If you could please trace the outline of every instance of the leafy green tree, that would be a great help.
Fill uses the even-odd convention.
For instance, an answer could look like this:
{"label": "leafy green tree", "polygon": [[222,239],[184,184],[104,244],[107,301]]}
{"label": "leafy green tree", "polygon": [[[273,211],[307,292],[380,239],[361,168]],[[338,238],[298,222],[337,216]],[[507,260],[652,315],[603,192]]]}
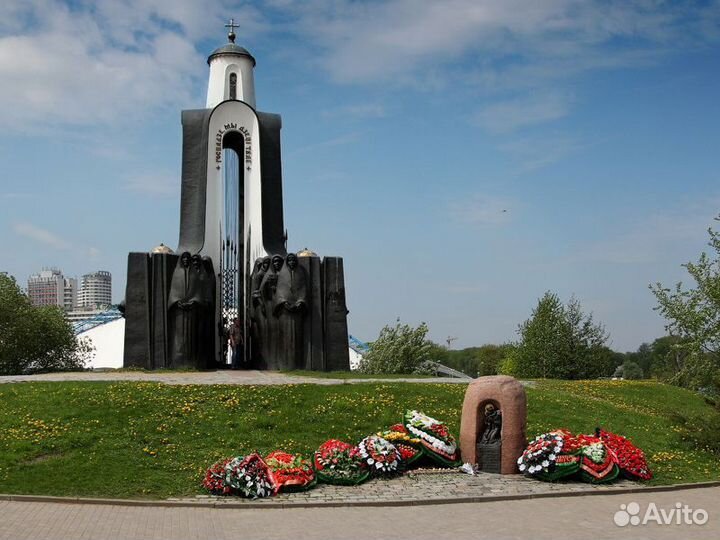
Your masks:
{"label": "leafy green tree", "polygon": [[641,369],[646,379],[651,375],[654,361],[653,344],[642,343],[635,352],[629,352],[624,354],[624,360],[621,364],[625,361],[630,361],[636,363]]}
{"label": "leafy green tree", "polygon": [[374,374],[386,373],[393,374],[413,374],[431,373],[432,370],[428,364],[431,359],[430,354],[433,348],[433,343],[426,338],[428,330],[427,325],[423,322],[418,327],[414,328],[406,324],[402,324],[398,321],[394,327],[387,325],[382,329],[377,340],[370,345],[370,349],[364,356],[358,369],[363,373]]}
{"label": "leafy green tree", "polygon": [[605,346],[608,336],[603,326],[593,321],[592,315],[585,315],[578,300],[572,296],[567,305],[563,304],[557,295],[548,291],[539,301],[530,318],[519,326],[520,341],[512,358],[512,368],[518,376],[531,377],[570,379],[593,378],[610,375],[614,366],[613,352]]}
{"label": "leafy green tree", "polygon": [[509,344],[498,345],[494,344],[486,344],[479,347],[471,347],[459,350],[447,350],[445,360],[440,362],[450,367],[463,372],[470,376],[474,377],[499,374],[500,365],[509,352],[513,345]]}
{"label": "leafy green tree", "polygon": [[682,364],[673,379],[676,383],[693,387],[712,385],[717,387],[720,376],[720,233],[711,228],[707,229],[710,237],[708,244],[715,253],[710,255],[703,251],[696,263],[690,262],[683,265],[694,282],[694,286],[685,290],[681,281],[672,288],[666,288],[660,282],[649,286],[658,303],[656,310],[667,320],[666,329],[671,336],[677,339],[672,348],[684,353]]}
{"label": "leafy green tree", "polygon": [[626,360],[623,364],[618,367],[614,373],[613,377],[621,377],[625,379],[632,380],[642,379],[644,375],[642,369],[639,364],[635,362],[630,360]]}
{"label": "leafy green tree", "polygon": [[673,381],[683,371],[688,354],[686,348],[683,346],[682,341],[678,336],[664,336],[653,341],[651,345],[652,353],[652,360],[650,368],[650,375],[664,380]]}
{"label": "leafy green tree", "polygon": [[71,324],[65,320],[61,309],[53,306],[41,307],[32,306],[27,296],[21,291],[14,278],[0,272],[0,375],[9,375],[50,371],[73,370],[81,369],[92,349],[86,342],[80,342],[76,339]]}

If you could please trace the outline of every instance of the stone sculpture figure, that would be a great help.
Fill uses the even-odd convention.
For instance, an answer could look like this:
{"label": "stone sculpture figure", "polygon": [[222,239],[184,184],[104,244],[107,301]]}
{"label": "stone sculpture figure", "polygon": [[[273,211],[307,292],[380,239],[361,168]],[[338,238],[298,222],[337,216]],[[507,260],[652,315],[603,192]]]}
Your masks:
{"label": "stone sculpture figure", "polygon": [[484,427],[483,432],[478,443],[485,444],[500,444],[501,438],[502,420],[501,411],[495,407],[492,403],[485,404],[484,413]]}
{"label": "stone sculpture figure", "polygon": [[191,315],[188,311],[186,301],[189,290],[191,256],[189,252],[182,252],[173,274],[168,302],[169,337],[170,363],[167,367],[175,368],[188,365],[189,352],[191,345],[188,341]]}
{"label": "stone sculpture figure", "polygon": [[251,301],[249,305],[250,329],[250,355],[255,365],[262,356],[262,344],[266,329],[265,315],[266,311],[262,296],[261,285],[264,277],[271,265],[271,258],[267,256],[256,259],[250,281],[250,297]]}
{"label": "stone sculpture figure", "polygon": [[273,302],[272,316],[276,319],[278,332],[275,340],[278,344],[277,354],[275,359],[277,369],[296,369],[301,368],[303,363],[302,356],[303,352],[304,320],[306,314],[308,301],[307,278],[304,268],[298,266],[298,256],[292,253],[287,255],[285,264],[279,273],[276,292]]}
{"label": "stone sculpture figure", "polygon": [[278,350],[277,335],[278,337],[278,323],[277,318],[273,316],[272,311],[277,290],[279,274],[285,261],[281,255],[274,255],[271,259],[271,263],[270,267],[263,277],[260,288],[262,301],[264,328],[261,337],[261,354],[264,367],[271,367],[277,354]]}
{"label": "stone sculpture figure", "polygon": [[204,368],[209,354],[208,345],[208,331],[212,331],[208,325],[209,319],[209,308],[212,302],[212,275],[208,276],[201,256],[196,254],[191,257],[191,264],[188,273],[188,291],[187,296],[183,303],[183,307],[186,311],[188,324],[186,337],[187,349],[187,365],[199,368]]}

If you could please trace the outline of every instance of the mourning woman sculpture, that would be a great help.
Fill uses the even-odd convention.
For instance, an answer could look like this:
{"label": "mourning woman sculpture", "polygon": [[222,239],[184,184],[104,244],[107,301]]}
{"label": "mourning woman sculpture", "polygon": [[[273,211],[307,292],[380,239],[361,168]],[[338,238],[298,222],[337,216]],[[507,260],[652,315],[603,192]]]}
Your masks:
{"label": "mourning woman sculpture", "polygon": [[278,285],[278,278],[284,262],[283,256],[275,255],[271,259],[271,265],[263,277],[260,287],[261,308],[263,309],[263,315],[264,327],[261,338],[261,353],[264,367],[274,368],[278,347],[278,322],[276,317],[272,316],[272,308]]}
{"label": "mourning woman sculpture", "polygon": [[501,441],[502,420],[501,411],[495,407],[492,403],[485,404],[484,413],[484,428],[479,442],[482,444],[499,444]]}
{"label": "mourning woman sculpture", "polygon": [[277,341],[278,345],[275,358],[278,369],[296,369],[302,367],[303,341],[303,327],[308,298],[307,289],[307,278],[304,268],[298,266],[298,257],[292,253],[287,255],[285,264],[279,273],[276,292],[273,302],[272,316],[277,319],[278,337]]}
{"label": "mourning woman sculpture", "polygon": [[262,345],[266,340],[266,311],[262,296],[261,286],[265,275],[271,266],[271,258],[268,256],[256,259],[250,281],[250,296],[251,300],[250,307],[250,333],[251,337],[250,344],[253,363],[257,364],[258,360],[262,358]]}
{"label": "mourning woman sculpture", "polygon": [[190,350],[192,349],[190,328],[192,315],[186,301],[190,288],[190,270],[191,256],[189,252],[183,252],[180,257],[173,273],[168,301],[168,338],[170,355],[168,367],[175,368],[189,365]]}

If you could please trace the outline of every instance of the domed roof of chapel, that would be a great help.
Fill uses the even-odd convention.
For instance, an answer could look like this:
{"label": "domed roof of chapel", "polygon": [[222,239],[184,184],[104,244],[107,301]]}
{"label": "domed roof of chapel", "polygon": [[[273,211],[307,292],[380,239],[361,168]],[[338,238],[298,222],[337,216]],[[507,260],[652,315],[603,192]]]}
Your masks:
{"label": "domed roof of chapel", "polygon": [[238,45],[233,42],[229,42],[213,51],[208,58],[208,64],[210,64],[211,60],[217,57],[224,56],[243,56],[247,57],[253,61],[253,67],[256,63],[255,59],[249,51],[243,47]]}

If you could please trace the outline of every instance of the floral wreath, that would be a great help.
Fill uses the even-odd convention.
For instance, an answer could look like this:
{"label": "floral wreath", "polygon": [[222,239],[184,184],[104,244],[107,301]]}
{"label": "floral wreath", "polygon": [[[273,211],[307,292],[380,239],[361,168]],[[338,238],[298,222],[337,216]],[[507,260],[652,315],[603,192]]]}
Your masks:
{"label": "floral wreath", "polygon": [[420,439],[421,443],[431,458],[445,465],[451,466],[455,466],[459,465],[460,458],[456,442],[445,424],[416,410],[407,410],[404,416],[404,425],[410,434]]}
{"label": "floral wreath", "polygon": [[278,491],[285,492],[303,491],[308,489],[315,485],[315,474],[311,464],[300,456],[277,450],[272,452],[266,456],[265,462],[272,473],[278,487]]}
{"label": "floral wreath", "polygon": [[256,498],[269,497],[276,494],[277,490],[277,485],[272,472],[259,454],[254,453],[244,457],[239,456],[229,461],[225,466],[225,484],[233,493],[250,498]]}
{"label": "floral wreath", "polygon": [[624,476],[630,479],[650,480],[653,475],[649,468],[643,451],[632,443],[627,438],[601,429],[596,430],[597,435],[616,456],[618,465]]}
{"label": "floral wreath", "polygon": [[378,432],[377,436],[381,437],[394,445],[400,454],[400,465],[405,469],[424,456],[423,447],[420,439],[412,437],[403,424],[394,424],[387,430],[382,432]]}
{"label": "floral wreath", "polygon": [[331,438],[320,446],[314,455],[314,464],[317,480],[323,483],[345,485],[355,485],[366,481],[370,474],[366,464],[361,457],[357,446]]}
{"label": "floral wreath", "polygon": [[226,470],[226,466],[232,460],[228,458],[217,462],[208,469],[202,482],[202,486],[214,495],[226,495],[231,492],[231,488],[225,485]]}
{"label": "floral wreath", "polygon": [[367,464],[372,472],[376,474],[390,474],[396,472],[399,467],[401,457],[399,452],[395,446],[385,439],[377,435],[370,435],[361,441],[358,445],[359,454]]}

